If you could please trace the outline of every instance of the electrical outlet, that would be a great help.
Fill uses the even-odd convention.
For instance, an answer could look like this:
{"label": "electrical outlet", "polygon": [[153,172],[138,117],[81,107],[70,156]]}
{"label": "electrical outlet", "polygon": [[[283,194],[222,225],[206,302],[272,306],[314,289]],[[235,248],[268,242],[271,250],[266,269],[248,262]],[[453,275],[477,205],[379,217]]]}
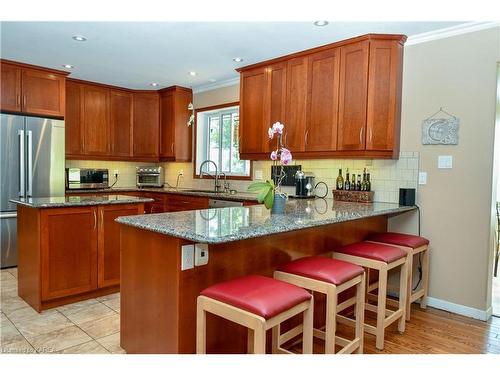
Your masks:
{"label": "electrical outlet", "polygon": [[204,243],[199,243],[195,244],[195,266],[200,266],[205,265],[208,263],[209,255],[208,248],[208,244]]}
{"label": "electrical outlet", "polygon": [[453,165],[453,157],[450,155],[445,155],[441,156],[438,156],[438,168],[441,169],[451,169]]}
{"label": "electrical outlet", "polygon": [[178,174],[182,176],[183,176],[183,170],[182,169],[178,171]]}
{"label": "electrical outlet", "polygon": [[119,174],[119,170],[117,168],[116,170],[115,168],[114,173],[115,176]]}
{"label": "electrical outlet", "polygon": [[192,245],[185,245],[181,247],[181,270],[185,270],[194,268],[194,245],[190,244]]}
{"label": "electrical outlet", "polygon": [[418,177],[418,184],[421,185],[426,185],[427,183],[427,172],[419,172]]}

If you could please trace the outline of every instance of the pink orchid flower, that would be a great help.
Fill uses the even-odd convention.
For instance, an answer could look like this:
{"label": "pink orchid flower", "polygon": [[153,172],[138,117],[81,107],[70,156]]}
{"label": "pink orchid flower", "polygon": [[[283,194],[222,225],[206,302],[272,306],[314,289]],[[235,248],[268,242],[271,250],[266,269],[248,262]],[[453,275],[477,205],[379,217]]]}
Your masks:
{"label": "pink orchid flower", "polygon": [[288,165],[292,160],[292,156],[291,152],[287,149],[282,147],[280,159],[282,164],[284,165]]}
{"label": "pink orchid flower", "polygon": [[279,122],[277,122],[272,125],[272,130],[273,128],[274,133],[282,134],[284,126],[284,125]]}
{"label": "pink orchid flower", "polygon": [[276,161],[278,157],[277,152],[278,151],[272,151],[270,156],[271,160]]}
{"label": "pink orchid flower", "polygon": [[271,127],[270,129],[269,127],[268,132],[269,139],[273,139],[274,133],[274,131]]}

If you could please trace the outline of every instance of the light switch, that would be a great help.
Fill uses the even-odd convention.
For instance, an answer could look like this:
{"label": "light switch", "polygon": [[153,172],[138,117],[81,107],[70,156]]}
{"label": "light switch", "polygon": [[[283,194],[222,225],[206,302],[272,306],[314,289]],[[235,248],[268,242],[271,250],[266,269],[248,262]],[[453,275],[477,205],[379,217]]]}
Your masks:
{"label": "light switch", "polygon": [[191,245],[185,245],[181,247],[181,270],[185,270],[189,269],[194,268],[194,245],[190,244]]}
{"label": "light switch", "polygon": [[445,155],[443,156],[438,156],[438,168],[441,169],[451,169],[452,167],[453,161],[453,157],[450,155]]}
{"label": "light switch", "polygon": [[262,180],[263,178],[263,174],[262,170],[255,170],[254,178],[257,180]]}
{"label": "light switch", "polygon": [[418,177],[418,184],[421,185],[426,185],[427,183],[427,172],[419,172]]}

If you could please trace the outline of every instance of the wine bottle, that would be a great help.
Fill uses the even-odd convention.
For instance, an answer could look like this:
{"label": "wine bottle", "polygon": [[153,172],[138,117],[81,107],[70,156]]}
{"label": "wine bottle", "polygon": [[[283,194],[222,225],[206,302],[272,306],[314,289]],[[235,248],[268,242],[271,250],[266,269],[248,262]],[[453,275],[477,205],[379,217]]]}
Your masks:
{"label": "wine bottle", "polygon": [[356,191],[356,176],[354,172],[352,175],[352,182],[351,180],[350,190],[354,191],[355,189]]}
{"label": "wine bottle", "polygon": [[357,181],[356,190],[361,191],[361,176],[359,173],[357,176]]}
{"label": "wine bottle", "polygon": [[350,181],[349,174],[349,170],[347,167],[346,172],[346,176],[344,184],[344,190],[350,190]]}
{"label": "wine bottle", "polygon": [[336,180],[336,189],[339,190],[343,190],[344,182],[344,180],[342,176],[342,169],[339,169],[339,174]]}
{"label": "wine bottle", "polygon": [[366,168],[364,168],[363,171],[361,186],[361,191],[365,191],[367,190],[366,187]]}
{"label": "wine bottle", "polygon": [[367,178],[366,185],[366,191],[371,191],[370,173],[368,172],[367,171],[366,178]]}

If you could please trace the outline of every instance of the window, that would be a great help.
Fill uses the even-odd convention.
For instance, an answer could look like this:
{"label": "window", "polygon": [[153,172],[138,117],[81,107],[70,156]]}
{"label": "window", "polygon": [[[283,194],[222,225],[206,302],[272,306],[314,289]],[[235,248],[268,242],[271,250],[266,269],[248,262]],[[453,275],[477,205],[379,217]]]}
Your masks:
{"label": "window", "polygon": [[[212,160],[217,166],[218,173],[225,173],[227,177],[234,176],[250,176],[250,161],[239,160],[239,138],[238,134],[239,120],[239,106],[227,107],[197,112],[196,147],[196,174],[199,174],[200,165],[206,160]],[[206,163],[202,170],[211,173],[215,173],[215,166],[211,163]]]}

